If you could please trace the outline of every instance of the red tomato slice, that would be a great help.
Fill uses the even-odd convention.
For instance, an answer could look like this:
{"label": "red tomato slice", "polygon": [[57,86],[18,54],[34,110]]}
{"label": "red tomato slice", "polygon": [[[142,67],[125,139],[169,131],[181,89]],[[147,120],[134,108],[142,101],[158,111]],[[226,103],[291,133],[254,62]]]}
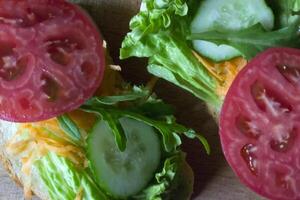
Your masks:
{"label": "red tomato slice", "polygon": [[300,199],[300,50],[287,48],[272,48],[259,55],[250,62],[238,75],[234,81],[225,99],[221,113],[220,124],[220,134],[223,150],[226,158],[232,168],[241,180],[244,183],[256,192],[271,199],[285,200],[288,199]]}
{"label": "red tomato slice", "polygon": [[97,29],[89,17],[78,7],[72,4],[62,0],[0,0],[0,118],[8,121],[25,122],[32,122],[47,119],[77,108],[94,93],[99,86],[103,76],[104,70],[104,54],[102,46],[102,39]]}

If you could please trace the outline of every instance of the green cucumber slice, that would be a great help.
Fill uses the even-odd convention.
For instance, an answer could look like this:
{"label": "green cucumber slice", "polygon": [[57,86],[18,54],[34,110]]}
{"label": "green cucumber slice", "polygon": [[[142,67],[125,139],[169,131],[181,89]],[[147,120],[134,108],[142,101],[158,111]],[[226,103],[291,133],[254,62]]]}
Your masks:
{"label": "green cucumber slice", "polygon": [[241,55],[241,53],[236,49],[228,45],[218,45],[211,42],[206,41],[202,40],[194,40],[193,42],[193,46],[196,51],[202,55],[211,59],[216,62],[224,61],[225,60],[229,60],[235,57],[237,57]]}
{"label": "green cucumber slice", "polygon": [[[225,31],[236,31],[248,28],[254,24],[261,23],[263,27],[267,30],[271,30],[274,25],[274,16],[272,11],[267,5],[264,0],[204,0],[200,5],[198,9],[197,13],[191,23],[190,29],[192,33],[196,33],[210,31],[214,30]],[[196,51],[205,56],[217,62],[229,59],[241,55],[236,49],[227,45],[217,45],[213,43],[209,42],[204,43],[200,40],[192,43]]]}
{"label": "green cucumber slice", "polygon": [[153,177],[159,166],[161,155],[161,146],[159,136],[154,128],[142,122],[128,118],[120,118],[120,122],[125,132],[127,139],[126,148],[124,152],[121,152],[117,146],[114,136],[107,122],[102,120],[97,122],[88,138],[88,160],[89,158],[91,168],[95,176],[95,179],[102,189],[115,198],[126,198],[137,193],[146,187],[149,182]]}

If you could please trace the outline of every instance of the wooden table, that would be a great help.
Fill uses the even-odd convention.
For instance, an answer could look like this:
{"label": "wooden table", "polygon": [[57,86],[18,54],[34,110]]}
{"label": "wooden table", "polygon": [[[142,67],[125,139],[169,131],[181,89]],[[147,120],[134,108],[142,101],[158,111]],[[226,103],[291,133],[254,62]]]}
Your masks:
{"label": "wooden table", "polygon": [[[220,146],[217,126],[212,118],[207,114],[206,109],[203,103],[188,93],[164,81],[160,81],[156,88],[157,94],[167,102],[176,106],[177,110],[176,114],[178,121],[197,130],[205,135],[209,142],[212,148],[212,153],[209,157],[204,153],[201,145],[197,141],[184,140],[184,149],[187,153],[187,158],[195,173],[195,186],[193,198],[197,200],[203,199],[208,200],[249,200],[262,199],[241,184],[239,182],[227,164],[223,156]],[[90,10],[94,19],[100,28],[109,45],[111,54],[117,64],[120,64],[123,68],[123,75],[125,79],[136,84],[141,84],[146,82],[150,78],[145,69],[146,60],[130,59],[122,62],[118,58],[119,48],[122,40],[128,29],[128,23],[130,19],[138,10],[141,0],[74,0],[77,2],[84,2],[84,6]],[[0,200],[19,200],[23,199],[22,190],[16,186],[8,177],[4,171],[0,168]]]}

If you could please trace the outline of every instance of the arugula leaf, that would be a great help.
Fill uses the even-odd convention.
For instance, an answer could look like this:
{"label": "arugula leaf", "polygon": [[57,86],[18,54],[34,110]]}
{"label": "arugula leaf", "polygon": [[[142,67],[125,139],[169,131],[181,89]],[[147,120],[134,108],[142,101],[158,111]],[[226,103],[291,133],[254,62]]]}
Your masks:
{"label": "arugula leaf", "polygon": [[133,90],[128,91],[123,94],[112,96],[94,97],[90,99],[85,103],[88,104],[98,104],[111,105],[115,105],[121,102],[130,101],[134,101],[146,98],[149,96],[149,92],[147,89],[135,86],[131,89]]}
{"label": "arugula leaf", "polygon": [[[91,112],[100,115],[103,113],[109,113],[114,115],[115,119],[123,117],[126,117],[141,121],[157,129],[161,134],[163,138],[163,142],[164,146],[166,152],[172,152],[176,151],[178,146],[181,144],[181,140],[178,134],[182,134],[186,135],[190,137],[194,134],[196,138],[197,136],[198,135],[194,131],[174,122],[173,120],[170,124],[170,122],[154,120],[146,117],[140,114],[126,110],[122,110],[112,107],[108,108],[106,107],[102,107],[95,105],[96,106],[84,105],[80,107],[82,108],[81,109],[87,112]],[[207,142],[204,138],[199,141],[204,142],[203,144],[208,154],[210,151],[207,145]]]}
{"label": "arugula leaf", "polygon": [[165,117],[166,116],[173,115],[174,113],[174,107],[168,104],[167,104],[160,100],[150,101],[148,99],[148,101],[140,105],[132,107],[127,110],[129,110],[133,112],[139,113],[148,117],[155,119],[161,119]]}
{"label": "arugula leaf", "polygon": [[287,27],[283,28],[276,31],[268,32],[264,31],[264,30],[260,24],[258,24],[247,29],[235,32],[224,32],[212,31],[200,33],[191,34],[188,39],[192,40],[196,39],[205,40],[219,44],[226,44],[234,47],[240,51],[248,60],[253,57],[258,53],[268,48],[273,47],[278,47],[282,46],[289,47],[300,47],[299,26],[299,20]]}
{"label": "arugula leaf", "polygon": [[196,133],[194,130],[191,129],[189,130],[185,132],[184,131],[185,136],[191,139],[195,139],[196,138],[201,142],[205,149],[208,155],[209,154],[210,154],[211,151],[210,146],[207,141],[204,137],[204,136],[201,135]]}
{"label": "arugula leaf", "polygon": [[68,200],[74,200],[81,189],[82,191],[82,200],[108,200],[109,198],[100,190],[98,188],[94,181],[85,170],[76,168],[72,162],[65,158],[59,156],[54,153],[50,153],[41,159],[35,162],[34,166],[39,174],[49,194],[51,200],[55,200],[59,199]]}
{"label": "arugula leaf", "polygon": [[78,127],[74,121],[66,114],[64,114],[62,115],[57,117],[57,119],[59,123],[60,128],[66,133],[67,133],[70,138],[76,142],[78,142],[82,141],[82,136]]}
{"label": "arugula leaf", "polygon": [[126,137],[125,132],[122,127],[119,121],[119,120],[118,116],[117,116],[112,113],[108,112],[104,110],[102,110],[99,114],[101,115],[103,120],[107,121],[108,124],[111,129],[113,134],[114,134],[116,143],[120,151],[125,151],[126,147],[127,138]]}
{"label": "arugula leaf", "polygon": [[[124,95],[111,96],[107,97],[108,101],[103,102],[101,97],[93,97],[87,101],[84,105],[86,106],[90,106],[91,108],[96,107],[102,110],[96,114],[100,115],[103,120],[107,121],[115,137],[116,143],[121,151],[124,151],[126,147],[126,137],[123,129],[119,122],[120,114],[116,114],[116,112],[111,112],[111,109],[120,110],[117,105],[120,101],[121,102],[135,101],[131,104],[126,104],[126,110],[135,113],[155,119],[165,119],[165,117],[173,114],[174,110],[172,106],[166,104],[159,99],[156,98],[155,94],[150,95],[149,91],[145,88],[134,86],[131,91],[127,91]],[[181,141],[177,143],[181,144]]]}

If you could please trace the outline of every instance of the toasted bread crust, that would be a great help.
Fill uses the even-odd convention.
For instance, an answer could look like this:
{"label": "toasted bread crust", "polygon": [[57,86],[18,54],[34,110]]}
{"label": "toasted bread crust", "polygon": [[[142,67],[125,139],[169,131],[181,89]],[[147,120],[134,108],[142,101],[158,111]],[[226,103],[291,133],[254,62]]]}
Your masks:
{"label": "toasted bread crust", "polygon": [[2,164],[2,165],[7,172],[10,177],[18,186],[23,187],[23,186],[20,180],[14,172],[12,166],[11,162],[10,161],[5,155],[3,151],[0,151],[0,161]]}
{"label": "toasted bread crust", "polygon": [[[23,188],[23,184],[22,182],[14,171],[13,168],[13,166],[7,155],[5,153],[3,148],[2,150],[3,146],[0,146],[0,163],[1,163],[3,167],[7,172],[10,177],[16,184],[18,186],[22,188]],[[51,200],[47,197],[48,195],[43,193],[42,191],[38,191],[36,188],[32,188],[33,192],[33,194],[37,196],[42,200]]]}

